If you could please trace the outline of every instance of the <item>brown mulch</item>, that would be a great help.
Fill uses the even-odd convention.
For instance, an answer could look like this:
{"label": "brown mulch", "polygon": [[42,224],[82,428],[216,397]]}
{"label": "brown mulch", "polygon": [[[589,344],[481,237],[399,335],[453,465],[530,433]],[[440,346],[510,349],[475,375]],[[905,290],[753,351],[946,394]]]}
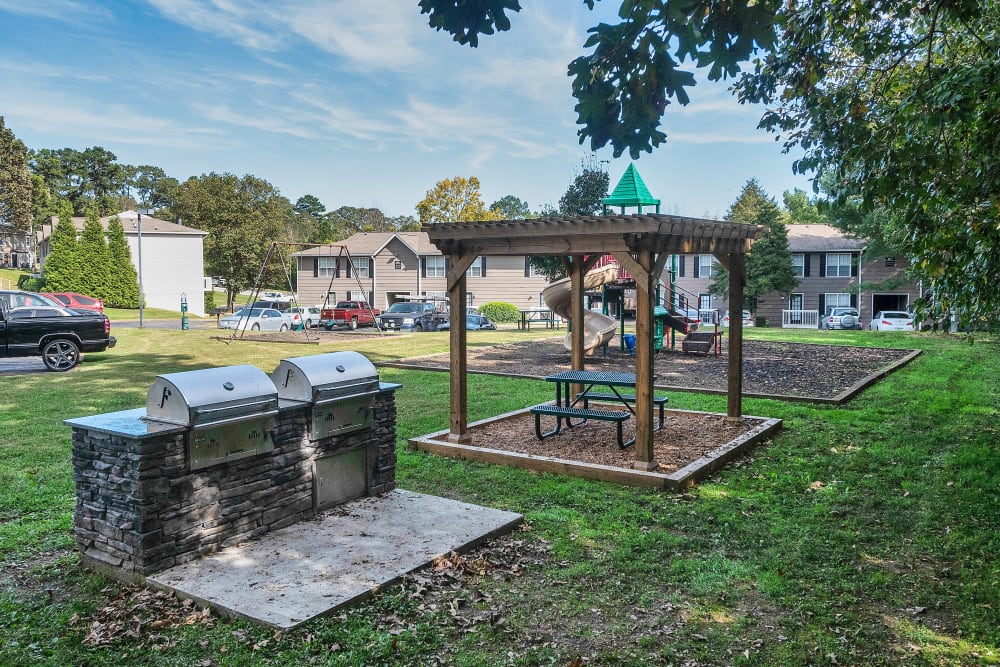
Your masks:
{"label": "brown mulch", "polygon": [[[743,341],[743,390],[745,395],[767,395],[831,399],[865,378],[909,354],[910,350],[760,341]],[[468,367],[472,371],[540,378],[570,369],[570,357],[560,338],[539,341],[503,344],[489,347],[468,349]],[[662,388],[726,391],[728,355],[724,339],[720,356],[693,354],[664,350],[654,354],[655,385]],[[634,358],[619,351],[616,337],[609,346],[607,354],[598,353],[586,359],[586,370],[634,372]],[[404,360],[400,363],[410,367],[448,369],[448,353]]]}
{"label": "brown mulch", "polygon": [[[560,433],[539,441],[535,435],[533,414],[525,413],[511,418],[472,427],[473,446],[615,467],[632,468],[635,460],[633,447],[619,448],[616,441],[614,425],[607,422],[588,422],[570,429],[564,426]],[[657,473],[671,473],[708,454],[717,448],[753,430],[762,423],[763,419],[745,418],[742,423],[727,423],[723,415],[686,412],[671,412],[666,415],[663,429],[654,433],[654,460],[658,463]],[[625,421],[623,431],[626,442],[634,436],[634,420]],[[555,418],[543,416],[541,424],[543,432],[554,430]]]}
{"label": "brown mulch", "polygon": [[[909,354],[909,350],[759,341],[743,341],[744,394],[830,399]],[[515,417],[470,428],[474,446],[631,469],[634,461],[634,448],[618,449],[613,423],[592,421],[539,441],[534,432],[534,416],[527,412]],[[728,423],[721,414],[670,412],[663,430],[654,433],[654,456],[659,472],[672,473],[759,426],[762,421],[745,417],[742,424]],[[540,378],[570,369],[569,353],[558,338],[468,349],[468,370]],[[728,358],[724,341],[720,355],[690,355],[665,349],[654,355],[654,371],[659,392],[684,389],[725,392]],[[605,355],[599,352],[585,361],[587,370],[634,372],[634,359],[618,350],[616,337]],[[447,369],[450,363],[447,353],[405,360],[403,365],[420,368]],[[626,441],[634,435],[634,420],[627,420],[624,431]],[[554,429],[553,417],[542,417],[543,433]]]}

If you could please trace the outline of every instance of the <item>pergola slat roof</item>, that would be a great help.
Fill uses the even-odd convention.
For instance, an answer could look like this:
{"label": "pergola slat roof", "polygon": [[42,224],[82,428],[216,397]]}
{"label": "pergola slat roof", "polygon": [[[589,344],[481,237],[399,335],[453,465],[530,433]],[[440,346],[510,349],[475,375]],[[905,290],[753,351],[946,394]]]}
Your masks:
{"label": "pergola slat roof", "polygon": [[[572,281],[571,321],[584,321],[583,275],[600,256],[612,253],[635,280],[637,289],[636,328],[636,467],[651,470],[657,465],[652,459],[653,417],[653,356],[652,321],[655,287],[668,256],[680,253],[712,254],[730,270],[729,300],[731,312],[743,310],[744,258],[761,226],[653,213],[589,216],[558,216],[540,219],[430,224],[422,228],[434,245],[450,259],[447,282],[452,313],[464,312],[466,301],[466,270],[478,256],[540,255],[562,257]],[[451,329],[451,425],[449,439],[458,442],[470,442],[467,426],[466,341],[465,317],[453,318]],[[742,319],[731,318],[729,347],[728,388],[729,398],[728,419],[741,419],[742,369]],[[572,369],[584,369],[583,326],[572,327]]]}

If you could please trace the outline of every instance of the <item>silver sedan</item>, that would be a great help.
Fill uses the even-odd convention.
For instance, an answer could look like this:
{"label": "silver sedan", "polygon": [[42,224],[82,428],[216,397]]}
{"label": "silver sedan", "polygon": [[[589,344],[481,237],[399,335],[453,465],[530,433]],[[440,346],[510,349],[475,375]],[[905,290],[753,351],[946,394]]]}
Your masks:
{"label": "silver sedan", "polygon": [[286,331],[291,328],[292,323],[289,317],[276,309],[266,308],[256,308],[248,309],[244,308],[226,317],[220,318],[219,323],[219,328],[259,331]]}

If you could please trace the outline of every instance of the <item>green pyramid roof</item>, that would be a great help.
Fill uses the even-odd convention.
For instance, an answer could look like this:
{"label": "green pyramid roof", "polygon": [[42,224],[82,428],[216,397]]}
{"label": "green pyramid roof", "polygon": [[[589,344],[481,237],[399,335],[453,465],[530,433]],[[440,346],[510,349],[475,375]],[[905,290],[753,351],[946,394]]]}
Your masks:
{"label": "green pyramid roof", "polygon": [[659,206],[660,200],[651,195],[634,164],[630,164],[609,197],[602,199],[602,203],[606,206],[636,206],[641,207],[647,205]]}

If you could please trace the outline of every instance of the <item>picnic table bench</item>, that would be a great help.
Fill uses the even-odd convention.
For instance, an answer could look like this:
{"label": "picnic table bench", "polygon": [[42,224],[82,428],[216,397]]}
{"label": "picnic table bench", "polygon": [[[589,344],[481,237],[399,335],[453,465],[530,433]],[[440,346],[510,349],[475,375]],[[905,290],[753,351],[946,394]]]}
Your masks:
{"label": "picnic table bench", "polygon": [[[533,406],[530,410],[534,416],[536,436],[541,440],[561,432],[563,419],[569,429],[590,420],[608,421],[616,424],[617,443],[621,449],[634,444],[634,439],[624,443],[622,424],[635,413],[632,406],[636,400],[635,394],[622,394],[617,387],[636,388],[635,374],[614,372],[573,370],[546,377],[546,381],[556,383],[556,402]],[[628,411],[620,411],[590,408],[589,400],[616,401],[624,405]],[[662,429],[664,421],[664,405],[669,401],[667,396],[653,396],[653,403],[659,407],[659,425],[655,430]],[[553,430],[543,433],[541,426],[541,415],[556,416],[556,425]],[[585,390],[572,396],[571,388],[574,384],[585,385]],[[594,386],[607,387],[610,391],[592,392]],[[583,407],[576,407],[582,401]]]}

